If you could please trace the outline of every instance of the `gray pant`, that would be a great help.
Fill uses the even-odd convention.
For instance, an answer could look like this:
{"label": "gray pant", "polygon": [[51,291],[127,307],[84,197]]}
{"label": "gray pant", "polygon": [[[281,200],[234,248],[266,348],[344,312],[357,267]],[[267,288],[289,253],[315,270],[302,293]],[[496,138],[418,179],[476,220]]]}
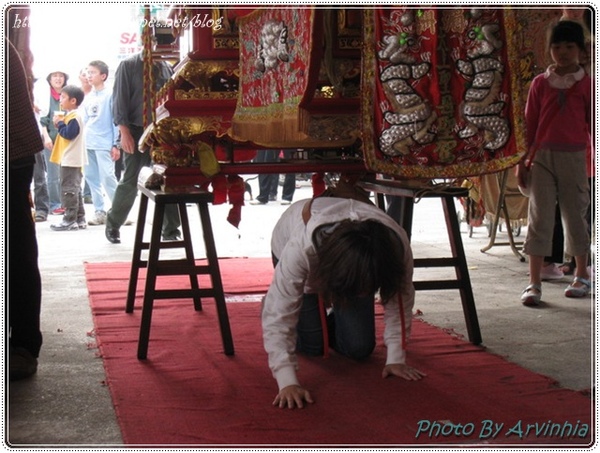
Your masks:
{"label": "gray pant", "polygon": [[556,205],[558,201],[565,237],[565,250],[568,255],[579,256],[589,253],[590,243],[589,227],[586,219],[586,215],[590,201],[589,185],[586,170],[586,151],[568,152],[540,149],[536,154],[535,160],[531,170],[531,189],[528,212],[528,227],[524,250],[527,254],[537,256],[547,256],[551,254]]}
{"label": "gray pant", "polygon": [[47,216],[50,210],[48,189],[46,175],[46,163],[42,152],[35,154],[35,163],[33,169],[34,193],[34,197],[35,211],[36,215],[42,215]]}
{"label": "gray pant", "polygon": [[[125,170],[117,187],[114,196],[111,209],[108,211],[106,221],[106,228],[119,229],[124,224],[135,201],[138,191],[137,186],[139,173],[142,167],[147,166],[151,166],[151,157],[149,152],[142,153],[137,148],[137,144],[143,132],[143,128],[131,126],[130,128],[136,147],[134,154],[123,153],[124,164]],[[165,216],[162,229],[163,236],[171,236],[179,233],[180,220],[177,205],[167,205],[165,209]]]}
{"label": "gray pant", "polygon": [[45,149],[44,148],[43,153],[46,165],[47,179],[47,185],[49,197],[49,207],[51,211],[61,207],[61,192],[60,169],[60,165],[50,162],[51,150]]}
{"label": "gray pant", "polygon": [[80,222],[85,222],[85,211],[82,194],[82,167],[61,167],[61,187],[62,203],[65,209],[63,220],[65,223]]}

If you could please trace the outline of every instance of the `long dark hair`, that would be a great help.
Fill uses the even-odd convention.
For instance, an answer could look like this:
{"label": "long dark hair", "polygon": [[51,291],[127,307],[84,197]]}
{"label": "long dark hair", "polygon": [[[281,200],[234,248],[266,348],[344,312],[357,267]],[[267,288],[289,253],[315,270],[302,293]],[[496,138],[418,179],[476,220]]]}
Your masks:
{"label": "long dark hair", "polygon": [[318,263],[314,274],[318,289],[327,302],[334,304],[343,304],[358,296],[373,295],[379,290],[383,305],[402,290],[403,277],[406,271],[404,263],[404,247],[397,233],[376,220],[355,221],[343,220],[330,235],[324,237],[317,249]]}

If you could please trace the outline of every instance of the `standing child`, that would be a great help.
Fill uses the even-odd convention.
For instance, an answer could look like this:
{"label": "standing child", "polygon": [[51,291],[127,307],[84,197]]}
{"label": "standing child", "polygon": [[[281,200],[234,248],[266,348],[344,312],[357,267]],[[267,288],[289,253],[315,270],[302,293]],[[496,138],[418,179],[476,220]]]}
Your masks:
{"label": "standing child", "polygon": [[85,213],[82,194],[82,170],[87,161],[83,121],[77,110],[84,98],[84,92],[78,87],[69,85],[63,88],[60,95],[60,107],[65,112],[64,116],[59,114],[54,115],[53,121],[58,131],[57,137],[52,150],[50,161],[60,165],[61,179],[61,193],[62,201],[65,211],[62,222],[50,226],[55,231],[71,231],[86,227]]}
{"label": "standing child", "polygon": [[524,305],[538,305],[542,296],[540,275],[544,257],[551,253],[555,206],[558,201],[565,234],[566,253],[575,257],[576,267],[574,280],[565,290],[565,297],[587,297],[591,286],[587,269],[587,258],[590,246],[586,213],[589,203],[589,186],[586,171],[586,147],[591,143],[592,107],[592,81],[578,62],[585,51],[584,32],[580,23],[564,20],[553,26],[549,36],[549,51],[554,64],[533,80],[529,91],[525,114],[527,127],[528,155],[526,159],[533,163],[529,170],[524,162],[520,163],[516,171],[521,185],[526,186],[526,174],[530,170],[530,199],[528,217],[528,229],[524,250],[529,255],[530,283],[522,293],[521,300]]}
{"label": "standing child", "polygon": [[90,61],[87,71],[88,80],[92,90],[86,97],[82,107],[82,112],[85,124],[85,132],[88,164],[85,168],[85,179],[90,189],[95,212],[94,218],[88,221],[89,225],[104,225],[106,218],[105,201],[103,195],[102,188],[111,202],[114,196],[118,182],[114,173],[114,161],[117,157],[119,150],[116,145],[118,138],[118,130],[113,122],[112,113],[112,90],[106,85],[109,69],[107,64],[99,60]]}

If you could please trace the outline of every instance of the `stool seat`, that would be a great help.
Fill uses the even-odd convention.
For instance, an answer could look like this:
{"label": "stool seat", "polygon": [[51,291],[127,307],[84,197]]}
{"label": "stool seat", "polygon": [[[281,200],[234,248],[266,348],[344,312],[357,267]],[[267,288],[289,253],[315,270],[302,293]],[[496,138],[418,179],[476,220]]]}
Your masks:
{"label": "stool seat", "polygon": [[[142,360],[147,358],[147,353],[154,299],[192,298],[196,312],[202,310],[202,298],[209,297],[215,300],[225,355],[234,355],[233,343],[211,223],[208,205],[213,199],[212,193],[193,187],[173,187],[164,191],[149,189],[142,185],[138,185],[141,196],[134,244],[132,262],[126,304],[126,313],[133,313],[140,268],[147,268],[147,272],[143,298],[142,313],[137,357]],[[207,265],[197,265],[195,260],[186,204],[194,204],[198,207],[207,260]],[[182,239],[173,241],[161,241],[162,227],[165,214],[165,207],[170,204],[177,205],[181,221]],[[188,275],[190,283],[190,288],[156,290],[157,276]],[[150,240],[145,243],[144,234],[149,199],[155,203]],[[160,259],[160,249],[184,248],[186,257],[182,259]],[[199,288],[198,275],[210,275],[211,287]],[[148,250],[148,260],[142,260],[142,250]]]}

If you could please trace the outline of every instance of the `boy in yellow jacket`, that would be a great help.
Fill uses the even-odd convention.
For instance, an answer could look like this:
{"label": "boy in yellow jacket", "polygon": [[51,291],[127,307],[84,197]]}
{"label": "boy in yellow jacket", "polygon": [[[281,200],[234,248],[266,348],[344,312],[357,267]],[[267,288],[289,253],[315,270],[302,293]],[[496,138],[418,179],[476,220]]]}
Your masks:
{"label": "boy in yellow jacket", "polygon": [[72,231],[85,228],[87,224],[85,218],[85,213],[81,189],[83,168],[87,161],[83,121],[77,109],[84,99],[84,92],[78,87],[68,85],[63,88],[60,95],[60,107],[65,112],[64,116],[58,111],[53,120],[58,132],[52,151],[50,161],[61,166],[61,190],[62,204],[66,210],[61,223],[50,226],[53,231]]}

